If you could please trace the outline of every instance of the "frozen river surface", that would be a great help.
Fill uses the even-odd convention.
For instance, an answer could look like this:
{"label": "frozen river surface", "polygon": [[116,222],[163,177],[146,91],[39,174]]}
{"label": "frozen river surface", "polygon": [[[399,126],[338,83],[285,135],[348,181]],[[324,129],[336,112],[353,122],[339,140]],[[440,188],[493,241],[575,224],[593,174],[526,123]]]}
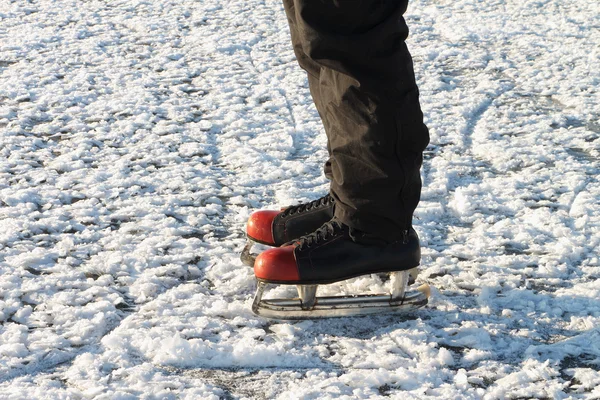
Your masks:
{"label": "frozen river surface", "polygon": [[[600,399],[600,5],[597,0],[454,0],[413,0],[406,16],[411,32],[409,41],[431,138],[423,169],[424,191],[414,224],[423,242],[422,280],[435,288],[430,307],[410,316],[382,316],[288,323],[257,318],[248,310],[256,286],[252,271],[239,262],[245,220],[253,210],[317,198],[328,190],[321,166],[326,157],[325,137],[309,95],[305,74],[296,66],[281,3],[275,0],[181,0],[41,1],[3,0],[0,4],[0,396],[4,399],[380,399]],[[367,293],[385,290],[380,277],[374,275],[323,288],[323,293]],[[290,295],[294,291],[275,287],[271,295]]]}

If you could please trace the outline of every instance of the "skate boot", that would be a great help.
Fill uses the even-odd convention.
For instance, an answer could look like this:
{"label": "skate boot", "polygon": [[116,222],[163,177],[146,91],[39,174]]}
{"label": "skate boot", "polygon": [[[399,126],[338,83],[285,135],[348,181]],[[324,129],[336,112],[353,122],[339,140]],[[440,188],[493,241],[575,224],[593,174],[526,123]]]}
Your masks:
{"label": "skate boot", "polygon": [[248,242],[242,252],[241,259],[244,264],[252,266],[257,255],[251,253],[251,249],[254,243],[258,243],[270,246],[279,246],[290,241],[314,231],[333,217],[334,204],[334,200],[329,194],[321,198],[307,203],[285,208],[280,211],[268,210],[255,211],[250,217],[247,224],[247,234]]}
{"label": "skate boot", "polygon": [[[258,289],[253,305],[253,311],[260,316],[279,319],[304,319],[359,315],[395,311],[407,312],[427,305],[429,294],[429,287],[425,284],[413,292],[407,291],[410,270],[414,270],[420,263],[420,248],[418,236],[412,228],[404,233],[400,240],[389,242],[375,236],[350,228],[334,218],[313,232],[281,247],[265,251],[257,257],[254,267],[255,275],[258,281]],[[375,273],[390,273],[392,289],[390,294],[328,297],[316,297],[317,285],[332,283],[363,275]],[[267,284],[297,285],[299,297],[292,299],[261,299]]]}

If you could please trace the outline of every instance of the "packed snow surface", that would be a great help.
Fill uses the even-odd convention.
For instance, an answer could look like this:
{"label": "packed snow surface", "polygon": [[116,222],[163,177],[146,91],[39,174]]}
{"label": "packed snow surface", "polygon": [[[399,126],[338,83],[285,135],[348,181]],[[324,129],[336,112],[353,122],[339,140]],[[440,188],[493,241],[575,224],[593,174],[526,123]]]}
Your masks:
{"label": "packed snow surface", "polygon": [[[171,0],[50,1],[2,0],[0,8],[0,398],[5,399],[334,399],[505,399],[600,399],[600,20],[598,0],[412,0],[406,18],[412,32],[409,41],[432,142],[425,153],[423,197],[414,222],[424,247],[420,280],[435,288],[429,307],[414,314],[297,322],[270,321],[253,315],[249,308],[255,288],[254,274],[237,259],[244,244],[244,222],[253,210],[314,199],[328,191],[321,167],[326,157],[325,138],[303,74],[295,62],[282,5],[278,0]],[[387,287],[381,276],[368,276],[322,288],[322,294],[383,292]],[[268,296],[292,296],[294,288],[272,287]]]}

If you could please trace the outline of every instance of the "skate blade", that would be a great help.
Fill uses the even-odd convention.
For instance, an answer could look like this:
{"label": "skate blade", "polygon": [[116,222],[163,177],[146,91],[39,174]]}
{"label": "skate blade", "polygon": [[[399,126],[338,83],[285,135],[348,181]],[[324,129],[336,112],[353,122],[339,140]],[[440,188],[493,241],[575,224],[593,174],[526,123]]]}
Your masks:
{"label": "skate blade", "polygon": [[266,318],[286,320],[299,320],[357,316],[388,313],[408,313],[419,309],[427,305],[431,292],[428,284],[424,284],[415,290],[405,292],[403,300],[394,300],[390,294],[383,295],[368,295],[321,297],[316,297],[314,304],[310,309],[303,308],[301,298],[283,299],[261,299],[265,288],[265,284],[260,284],[252,307],[253,313]]}
{"label": "skate blade", "polygon": [[253,239],[248,238],[246,244],[242,250],[240,255],[240,259],[244,265],[248,266],[253,268],[257,257],[262,252],[275,247],[274,245],[270,245],[252,240]]}
{"label": "skate blade", "polygon": [[258,254],[252,253],[251,250],[255,243],[251,240],[248,240],[247,243],[243,249],[240,256],[240,259],[244,265],[246,265],[250,267],[253,267],[257,256],[258,256]]}

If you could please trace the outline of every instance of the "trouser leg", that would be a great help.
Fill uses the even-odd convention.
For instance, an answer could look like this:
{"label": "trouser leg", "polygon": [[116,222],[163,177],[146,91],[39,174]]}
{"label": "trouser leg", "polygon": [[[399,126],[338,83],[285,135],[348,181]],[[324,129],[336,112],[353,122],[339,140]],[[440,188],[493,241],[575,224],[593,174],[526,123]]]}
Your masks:
{"label": "trouser leg", "polygon": [[419,201],[421,188],[420,169],[422,162],[422,153],[429,141],[428,131],[423,122],[411,58],[405,43],[408,29],[402,16],[406,9],[408,0],[284,0],[296,55],[301,66],[308,72],[311,93],[324,124],[330,152],[328,164],[332,195],[336,198],[336,217],[349,226],[393,240],[411,225],[412,215]]}
{"label": "trouser leg", "polygon": [[[288,19],[293,46],[296,57],[300,65],[307,73],[310,92],[317,109],[322,120],[325,126],[324,116],[320,113],[324,106],[320,102],[320,83],[321,65],[317,62],[313,60],[304,52],[303,45],[303,41],[296,21],[294,0],[284,0],[284,5]],[[325,163],[324,168],[324,172],[327,178],[332,180],[331,161],[329,158]],[[329,140],[328,139],[327,148],[330,156],[331,154]]]}

